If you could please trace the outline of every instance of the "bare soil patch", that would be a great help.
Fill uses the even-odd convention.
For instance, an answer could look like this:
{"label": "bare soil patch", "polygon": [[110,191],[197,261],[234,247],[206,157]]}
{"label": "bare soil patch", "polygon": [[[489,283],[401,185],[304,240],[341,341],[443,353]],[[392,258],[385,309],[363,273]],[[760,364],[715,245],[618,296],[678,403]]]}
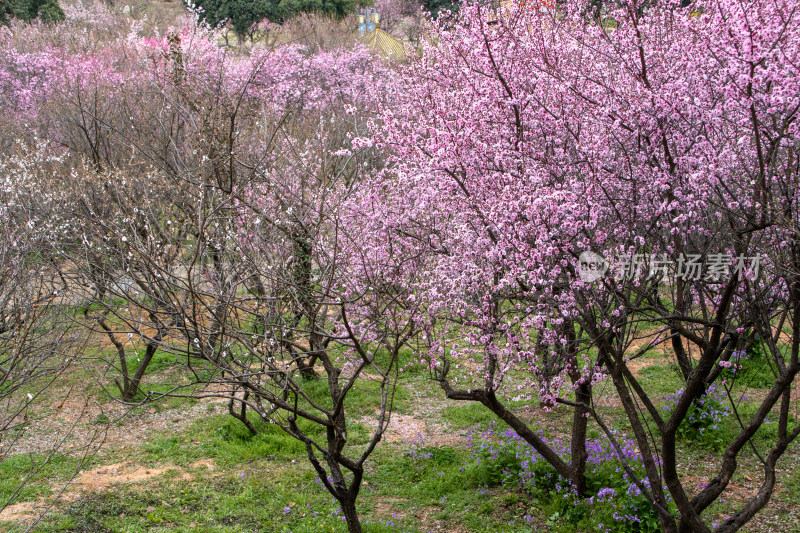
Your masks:
{"label": "bare soil patch", "polygon": [[[157,467],[146,467],[129,461],[102,466],[81,472],[66,486],[52,486],[54,494],[60,494],[58,501],[67,503],[77,501],[87,494],[93,494],[107,491],[120,484],[135,484],[148,480],[176,467],[172,465],[165,465]],[[0,521],[28,521],[38,518],[53,502],[53,496],[32,501],[16,503],[11,505],[0,511]]]}

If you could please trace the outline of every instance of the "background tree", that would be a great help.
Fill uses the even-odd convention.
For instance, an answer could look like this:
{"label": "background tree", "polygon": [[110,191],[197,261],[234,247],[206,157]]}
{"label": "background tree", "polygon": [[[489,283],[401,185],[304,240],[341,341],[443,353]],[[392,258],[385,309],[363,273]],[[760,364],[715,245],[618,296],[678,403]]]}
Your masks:
{"label": "background tree", "polygon": [[241,0],[203,0],[195,5],[202,8],[201,19],[215,27],[224,21],[228,21],[239,38],[243,40],[251,36],[251,32],[258,23],[264,20],[279,21],[283,18],[279,3],[273,0],[259,0],[255,2]]}
{"label": "background tree", "polygon": [[[20,453],[20,443],[34,431],[32,427],[44,419],[55,415],[69,394],[62,389],[60,381],[83,355],[87,338],[69,312],[71,300],[49,246],[60,229],[57,222],[48,218],[51,208],[34,190],[42,175],[52,176],[54,161],[48,156],[45,143],[34,146],[18,146],[18,152],[0,157],[0,236],[0,463]],[[75,469],[64,486],[68,485],[70,481],[99,449],[101,431],[96,431],[81,444],[75,446],[72,440],[81,416],[63,422],[50,441],[39,447],[39,455],[19,472],[20,478],[7,479],[0,509],[13,504],[33,478],[45,469],[49,463],[65,452],[77,458]],[[42,517],[37,512],[36,521]]]}
{"label": "background tree", "polygon": [[[368,109],[380,84],[392,79],[363,47],[309,53],[293,44],[240,56],[217,46],[218,33],[199,27],[152,39],[131,41],[90,54],[56,74],[49,119],[68,154],[60,160],[71,171],[58,173],[61,193],[50,218],[66,225],[53,247],[64,278],[82,303],[86,325],[113,345],[113,354],[96,369],[112,373],[124,402],[158,399],[166,395],[220,396],[229,400],[230,412],[255,432],[263,422],[274,423],[307,446],[308,457],[326,488],[339,501],[352,532],[361,529],[355,505],[366,462],[389,424],[400,349],[414,332],[413,309],[400,292],[383,289],[358,251],[358,223],[346,228],[339,209],[365,174],[381,163],[365,138]],[[167,393],[141,380],[157,351],[170,353],[185,366],[187,381],[175,382]],[[351,411],[376,418],[368,438],[352,435]],[[141,361],[131,361],[137,355],[129,339],[142,340],[146,348]],[[355,397],[369,397],[367,411],[357,410]]]}
{"label": "background tree", "polygon": [[16,18],[27,22],[38,18],[45,22],[55,22],[64,20],[65,14],[59,5],[57,0],[0,0],[0,24],[8,25],[11,18]]}
{"label": "background tree", "polygon": [[201,9],[200,18],[210,25],[215,27],[224,21],[228,21],[235,33],[242,41],[252,38],[258,24],[264,20],[276,23],[281,23],[302,13],[316,13],[322,15],[329,15],[340,18],[352,13],[355,8],[354,0],[258,0],[254,2],[243,0],[202,0],[194,4]]}
{"label": "background tree", "polygon": [[416,0],[376,0],[374,6],[380,16],[380,27],[385,31],[401,39],[405,36],[409,40],[416,43],[420,37],[420,33],[423,22],[425,20],[421,3]]}
{"label": "background tree", "polygon": [[438,18],[439,14],[444,11],[454,13],[458,13],[461,3],[459,0],[422,0],[422,7],[434,18]]}

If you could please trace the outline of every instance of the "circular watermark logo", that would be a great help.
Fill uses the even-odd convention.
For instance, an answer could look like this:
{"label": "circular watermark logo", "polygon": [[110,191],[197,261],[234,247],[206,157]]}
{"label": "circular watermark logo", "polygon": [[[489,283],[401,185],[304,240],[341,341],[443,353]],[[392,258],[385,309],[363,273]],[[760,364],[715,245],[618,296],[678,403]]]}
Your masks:
{"label": "circular watermark logo", "polygon": [[587,283],[593,282],[605,276],[609,268],[609,263],[600,255],[590,251],[585,251],[580,254],[578,261],[577,272],[581,280]]}

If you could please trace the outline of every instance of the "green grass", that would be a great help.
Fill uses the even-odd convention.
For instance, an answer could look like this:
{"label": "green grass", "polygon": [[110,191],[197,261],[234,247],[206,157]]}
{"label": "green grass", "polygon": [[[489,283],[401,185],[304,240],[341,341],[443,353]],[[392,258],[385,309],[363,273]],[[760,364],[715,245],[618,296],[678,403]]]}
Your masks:
{"label": "green grass", "polygon": [[[725,369],[720,378],[727,380],[735,389],[754,388],[766,389],[770,388],[775,384],[777,371],[773,360],[764,354],[764,348],[761,343],[757,341],[749,350],[747,354],[732,360],[733,364],[737,364],[742,368],[734,369]],[[789,360],[785,345],[780,347],[784,351],[784,357]]]}
{"label": "green grass", "polygon": [[15,501],[27,501],[50,495],[52,483],[65,482],[74,474],[78,464],[78,459],[59,455],[55,455],[49,458],[43,455],[15,455],[0,461],[0,505],[4,504],[16,493]]}
{"label": "green grass", "polygon": [[157,438],[142,446],[144,454],[142,459],[151,464],[165,462],[181,466],[194,461],[207,458],[214,458],[219,465],[227,467],[258,459],[281,459],[285,462],[304,457],[305,449],[302,443],[286,434],[276,426],[255,422],[260,432],[253,436],[241,422],[227,415],[214,415],[195,422],[181,434]]}
{"label": "green grass", "polygon": [[[264,466],[259,464],[220,476],[198,471],[191,481],[177,481],[167,476],[157,483],[149,483],[146,492],[128,486],[97,495],[67,507],[61,516],[51,518],[39,531],[65,531],[84,532],[113,531],[117,532],[168,531],[244,532],[249,531],[301,532],[344,531],[343,522],[338,518],[337,505],[318,488],[309,472],[296,468],[264,476]],[[365,531],[375,533],[401,530],[378,523],[383,517],[365,518]],[[404,531],[415,531],[411,525]]]}
{"label": "green grass", "polygon": [[[63,506],[36,530],[45,532],[146,531],[290,531],[294,532],[345,531],[344,524],[338,517],[338,505],[320,485],[306,459],[303,445],[271,425],[260,426],[261,434],[252,436],[241,423],[225,415],[216,415],[195,422],[178,435],[155,438],[143,445],[135,460],[144,465],[173,465],[177,467],[138,485],[123,485]],[[398,531],[419,532],[421,516],[442,524],[458,524],[473,531],[525,532],[520,521],[529,508],[512,490],[491,489],[491,497],[486,498],[484,470],[471,463],[471,453],[463,447],[426,447],[416,455],[407,453],[407,449],[388,444],[377,450],[369,462],[359,501],[365,531],[376,533]],[[215,467],[212,471],[193,462],[213,458]]]}
{"label": "green grass", "polygon": [[496,421],[496,416],[487,408],[483,405],[478,403],[463,403],[445,407],[442,411],[442,418],[449,423],[450,427],[457,430],[471,428],[475,426],[486,427],[492,422]]}
{"label": "green grass", "polygon": [[[380,381],[367,379],[359,382],[348,391],[345,401],[345,408],[352,420],[365,416],[374,416],[376,407],[380,406]],[[303,391],[316,403],[324,409],[332,409],[333,405],[331,400],[328,382],[326,376],[319,377],[300,381]],[[392,410],[397,413],[406,414],[411,412],[410,397],[407,389],[401,386],[395,388],[393,398]],[[303,402],[307,407],[307,402]]]}
{"label": "green grass", "polygon": [[[229,532],[262,531],[291,532],[345,531],[344,524],[338,517],[338,506],[321,486],[306,459],[302,445],[273,426],[261,426],[262,433],[252,437],[241,423],[222,414],[197,421],[179,435],[157,438],[142,446],[137,461],[145,464],[176,465],[173,469],[138,485],[123,485],[60,507],[57,513],[50,515],[35,531],[102,532],[186,531]],[[433,446],[386,443],[370,459],[358,503],[365,531],[375,533],[407,531],[414,533],[431,530],[431,524],[477,532],[492,531],[515,533],[534,530],[567,532],[586,531],[587,511],[571,510],[560,497],[533,496],[512,485],[504,486],[500,481],[498,467],[485,460],[479,463],[465,445]],[[701,456],[691,445],[680,452],[688,461]],[[481,406],[459,405],[459,416],[466,420],[470,411]],[[191,464],[197,460],[214,458],[214,469]]]}
{"label": "green grass", "polygon": [[[172,366],[176,365],[176,355],[160,351],[156,351],[146,368],[144,375],[149,376],[160,373]],[[145,346],[135,352],[125,358],[128,372],[131,377],[136,371],[140,363],[145,351]]]}
{"label": "green grass", "polygon": [[676,363],[655,365],[643,368],[640,372],[640,383],[644,390],[648,391],[649,396],[657,403],[662,403],[665,398],[684,386],[684,382],[679,369]]}
{"label": "green grass", "polygon": [[[260,434],[252,436],[242,423],[226,415],[211,413],[180,430],[154,435],[136,448],[111,453],[102,458],[105,464],[130,460],[145,467],[167,467],[167,472],[135,484],[115,486],[104,492],[85,495],[76,502],[60,504],[34,531],[113,532],[239,532],[252,531],[297,532],[346,531],[334,500],[321,485],[307,459],[305,446],[276,427],[254,419]],[[503,484],[505,464],[476,459],[467,445],[467,436],[453,438],[449,446],[407,442],[381,442],[368,461],[358,504],[365,530],[370,533],[441,531],[492,531],[515,533],[534,530],[564,532],[588,531],[589,513],[556,494],[532,493],[512,484]],[[395,397],[395,412],[413,414],[417,406],[430,405],[424,420],[451,434],[493,426],[498,434],[503,432],[492,413],[480,403],[446,402],[422,365],[410,364],[401,376]],[[346,404],[349,422],[347,454],[352,457],[370,437],[377,403],[377,383],[367,381],[351,391]],[[661,408],[665,398],[683,385],[675,365],[661,363],[641,369],[641,380]],[[55,480],[66,480],[75,467],[75,459],[58,458],[27,486],[20,499],[34,500],[50,494]],[[712,459],[718,463],[719,453],[710,447],[684,439],[679,442],[679,463],[695,465],[694,476],[713,475]],[[560,407],[549,413],[534,409],[536,425],[549,438],[562,438],[569,430],[571,420]],[[0,495],[9,493],[31,462],[18,455],[0,463]],[[159,382],[173,372],[174,356],[158,353],[144,390],[160,390]],[[781,481],[786,483],[779,497],[794,504],[797,491],[795,460],[782,461]],[[301,382],[311,396],[326,405],[328,392],[325,378]],[[180,409],[186,400],[172,399],[133,409],[144,416],[148,410]],[[603,411],[614,427],[624,429],[627,425],[621,409],[610,407]],[[775,423],[760,429],[756,440],[761,445],[776,437]],[[729,512],[734,502],[716,502],[707,512],[718,514]],[[742,469],[755,479],[758,465],[742,456]],[[301,420],[300,425],[311,436],[324,437],[321,429]],[[526,417],[523,402],[508,402],[508,407]],[[601,438],[599,430],[591,423],[589,438]],[[114,422],[98,416],[89,423],[102,425]],[[742,416],[752,415],[754,407],[744,402]],[[210,459],[211,469],[196,463]],[[411,363],[410,352],[400,357]]]}

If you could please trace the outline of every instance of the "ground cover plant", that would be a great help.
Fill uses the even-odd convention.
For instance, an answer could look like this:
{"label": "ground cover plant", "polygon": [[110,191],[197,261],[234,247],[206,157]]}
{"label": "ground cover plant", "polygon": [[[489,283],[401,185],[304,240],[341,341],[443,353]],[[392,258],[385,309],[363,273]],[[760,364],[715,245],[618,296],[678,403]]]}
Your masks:
{"label": "ground cover plant", "polygon": [[[422,52],[391,64],[353,39],[325,38],[343,24],[313,15],[280,26],[233,28],[271,36],[230,46],[223,23],[211,28],[194,7],[165,28],[104,4],[65,5],[61,25],[13,20],[1,29],[0,231],[0,521],[13,531],[194,530],[223,531],[707,531],[766,530],[797,505],[797,374],[800,369],[800,264],[797,114],[800,109],[800,13],[790,0],[588,3],[576,0],[549,6],[462,4],[457,12],[423,22]],[[420,24],[418,5],[386,5],[396,24]]]}

